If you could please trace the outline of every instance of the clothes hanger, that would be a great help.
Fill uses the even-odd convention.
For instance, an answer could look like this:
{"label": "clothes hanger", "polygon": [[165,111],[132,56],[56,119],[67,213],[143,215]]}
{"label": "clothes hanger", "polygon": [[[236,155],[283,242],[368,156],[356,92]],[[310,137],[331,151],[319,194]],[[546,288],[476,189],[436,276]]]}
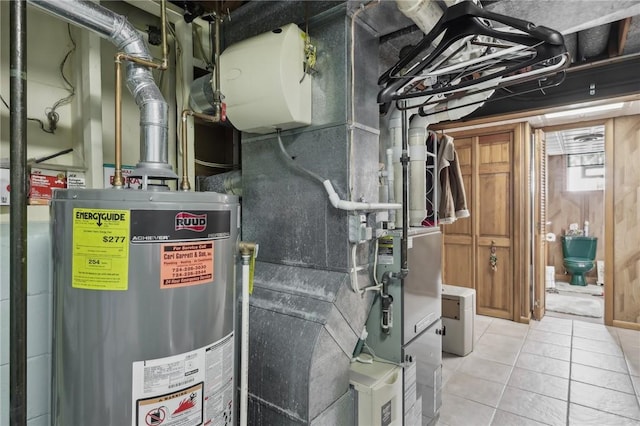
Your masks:
{"label": "clothes hanger", "polygon": [[[516,89],[510,85],[499,85],[495,87],[481,89],[467,93],[463,96],[491,90],[494,90],[500,94],[491,96],[491,98],[471,102],[455,106],[448,106],[447,110],[453,110],[466,107],[480,103],[507,99],[511,97],[539,91],[559,86],[565,80],[566,75],[563,71],[545,79],[532,82],[519,83]],[[418,115],[425,117],[439,112],[435,105],[442,104],[441,100],[435,101],[427,101],[419,106],[403,107],[408,109],[418,107]],[[404,108],[399,106],[400,102],[396,103],[397,108],[401,109]]]}
{"label": "clothes hanger", "polygon": [[[562,35],[554,30],[525,21],[487,11],[468,1],[451,6],[428,34],[393,66],[380,77],[379,84],[385,86],[378,94],[378,102],[383,105],[383,111],[388,109],[389,103],[395,100],[462,92],[473,86],[499,78],[503,87],[538,78],[564,70],[570,63]],[[469,48],[481,49],[485,47],[484,53],[464,61],[451,61],[452,57]],[[508,30],[491,28],[486,19],[510,26]],[[428,54],[423,53],[439,36],[443,36],[436,47]],[[425,79],[436,80],[436,84],[424,86]],[[448,54],[446,49],[454,50],[453,54]]]}

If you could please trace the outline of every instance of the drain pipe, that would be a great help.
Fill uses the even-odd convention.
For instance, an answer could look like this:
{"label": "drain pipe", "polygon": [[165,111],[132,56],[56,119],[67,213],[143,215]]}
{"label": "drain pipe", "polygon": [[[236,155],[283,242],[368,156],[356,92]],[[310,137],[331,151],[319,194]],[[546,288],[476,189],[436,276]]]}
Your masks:
{"label": "drain pipe", "polygon": [[239,242],[239,248],[242,259],[242,300],[241,323],[241,358],[240,403],[240,426],[247,426],[248,402],[248,387],[249,335],[249,296],[250,274],[250,263],[251,257],[257,253],[258,247],[257,243],[247,242]]}
{"label": "drain pipe", "polygon": [[11,187],[10,220],[10,312],[10,378],[9,395],[10,403],[9,424],[14,425],[26,425],[27,417],[27,294],[27,199],[26,162],[27,158],[26,109],[27,94],[26,71],[27,52],[26,47],[26,1],[11,1],[10,6],[10,158],[10,183]]}
{"label": "drain pipe", "polygon": [[[154,63],[143,38],[124,16],[119,15],[108,9],[90,1],[76,0],[55,1],[51,0],[28,0],[31,4],[68,22],[94,32],[115,44],[119,52],[116,62],[126,60],[127,86],[140,109],[140,145],[141,157],[134,174],[145,181],[149,178],[175,180],[177,176],[168,163],[168,106],[154,80],[150,68],[166,69],[167,62],[165,57],[162,64]],[[164,13],[163,29],[166,30],[166,17]],[[167,51],[166,42],[162,53]],[[162,40],[166,40],[166,32]]]}

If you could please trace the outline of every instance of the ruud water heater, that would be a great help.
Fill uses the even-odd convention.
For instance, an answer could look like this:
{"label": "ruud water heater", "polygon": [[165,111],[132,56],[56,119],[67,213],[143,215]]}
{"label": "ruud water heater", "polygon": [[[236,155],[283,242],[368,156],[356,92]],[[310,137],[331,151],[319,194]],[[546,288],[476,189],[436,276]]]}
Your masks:
{"label": "ruud water heater", "polygon": [[121,190],[69,190],[56,192],[51,206],[54,266],[54,328],[52,425],[175,425],[234,424],[234,256],[237,245],[239,207],[237,197],[211,193]]}

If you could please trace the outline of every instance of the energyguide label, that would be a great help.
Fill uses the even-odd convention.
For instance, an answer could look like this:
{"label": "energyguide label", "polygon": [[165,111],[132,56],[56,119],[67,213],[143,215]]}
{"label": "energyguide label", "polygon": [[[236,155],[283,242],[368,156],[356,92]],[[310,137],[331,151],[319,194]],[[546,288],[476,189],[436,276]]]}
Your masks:
{"label": "energyguide label", "polygon": [[75,208],[73,212],[72,269],[72,287],[93,290],[118,290],[123,291],[128,289],[129,245],[130,214],[129,210],[115,210]]}

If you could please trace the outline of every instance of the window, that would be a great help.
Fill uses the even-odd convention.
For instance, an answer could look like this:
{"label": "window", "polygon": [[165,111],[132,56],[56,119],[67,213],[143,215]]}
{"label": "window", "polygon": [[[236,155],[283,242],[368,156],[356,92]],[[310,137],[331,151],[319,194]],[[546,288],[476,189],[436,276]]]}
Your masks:
{"label": "window", "polygon": [[567,191],[591,191],[604,189],[604,151],[584,154],[573,154],[567,155]]}

